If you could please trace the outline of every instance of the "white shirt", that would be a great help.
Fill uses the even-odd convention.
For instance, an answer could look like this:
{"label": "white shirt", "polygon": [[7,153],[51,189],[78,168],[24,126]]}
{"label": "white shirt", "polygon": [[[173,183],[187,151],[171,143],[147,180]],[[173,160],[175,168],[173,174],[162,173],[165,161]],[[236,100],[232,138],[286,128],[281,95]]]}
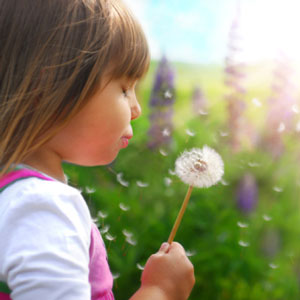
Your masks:
{"label": "white shirt", "polygon": [[90,285],[88,279],[88,273],[90,236],[92,223],[90,214],[87,206],[79,191],[67,185],[57,181],[48,181],[35,178],[28,178],[17,181],[4,189],[0,194],[0,281],[6,282],[12,291],[11,298],[15,300],[91,300]]}

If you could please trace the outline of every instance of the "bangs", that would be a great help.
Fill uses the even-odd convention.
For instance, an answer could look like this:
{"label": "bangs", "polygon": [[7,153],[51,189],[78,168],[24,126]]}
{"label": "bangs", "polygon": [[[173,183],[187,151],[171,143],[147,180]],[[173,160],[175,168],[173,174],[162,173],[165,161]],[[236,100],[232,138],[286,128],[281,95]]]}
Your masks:
{"label": "bangs", "polygon": [[111,77],[117,79],[122,77],[126,77],[130,79],[137,80],[144,76],[149,68],[150,56],[148,45],[146,38],[140,25],[127,8],[125,9],[123,5],[120,1],[115,1],[113,2],[112,28],[112,38],[110,48],[111,61],[114,67],[112,68]]}

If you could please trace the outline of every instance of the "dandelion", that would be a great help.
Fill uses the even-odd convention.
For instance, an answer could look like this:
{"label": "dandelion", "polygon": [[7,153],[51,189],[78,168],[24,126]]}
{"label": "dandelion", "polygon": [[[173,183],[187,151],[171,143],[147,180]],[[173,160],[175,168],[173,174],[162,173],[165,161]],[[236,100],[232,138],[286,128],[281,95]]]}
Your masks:
{"label": "dandelion", "polygon": [[279,266],[273,263],[271,263],[270,262],[269,267],[273,269],[277,269],[278,267]]}
{"label": "dandelion", "polygon": [[172,182],[172,179],[168,177],[165,177],[164,180],[164,182],[166,186],[170,186]]}
{"label": "dandelion", "polygon": [[132,237],[133,235],[133,233],[125,229],[123,230],[122,231],[123,235],[126,237]]}
{"label": "dandelion", "polygon": [[168,156],[168,154],[165,150],[161,149],[159,151],[162,156]]}
{"label": "dandelion", "polygon": [[282,122],[281,122],[278,127],[277,131],[280,133],[284,131],[286,127],[284,123]]}
{"label": "dandelion", "polygon": [[112,273],[113,279],[115,280],[120,277],[120,273]]}
{"label": "dandelion", "polygon": [[106,218],[108,215],[109,214],[103,211],[101,211],[99,210],[97,214],[99,218],[100,217],[102,219]]}
{"label": "dandelion", "polygon": [[193,187],[205,187],[207,188],[215,184],[220,181],[224,173],[224,164],[220,155],[216,151],[206,145],[202,148],[204,149],[194,148],[188,151],[184,151],[181,156],[178,157],[175,163],[175,171],[178,177],[185,183],[189,185],[189,187],[186,195],[168,240],[169,244],[173,241],[191,195]]}
{"label": "dandelion", "polygon": [[224,165],[221,156],[214,150],[208,146],[204,146],[203,149],[194,148],[189,151],[184,151],[182,155],[176,160],[175,165],[175,171],[179,178],[185,183],[200,188],[205,187],[209,187],[215,184],[220,181],[224,173]]}
{"label": "dandelion", "polygon": [[187,257],[191,257],[195,255],[196,255],[196,251],[194,250],[186,250],[186,255]]}
{"label": "dandelion", "polygon": [[262,106],[261,102],[258,100],[260,99],[254,98],[253,97],[252,102],[255,106],[260,107]]}

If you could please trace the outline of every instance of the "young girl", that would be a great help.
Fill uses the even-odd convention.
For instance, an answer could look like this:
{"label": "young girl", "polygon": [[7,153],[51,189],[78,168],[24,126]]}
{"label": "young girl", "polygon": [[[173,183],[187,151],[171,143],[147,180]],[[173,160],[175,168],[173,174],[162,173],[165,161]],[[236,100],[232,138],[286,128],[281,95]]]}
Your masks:
{"label": "young girl", "polygon": [[[62,167],[62,161],[88,166],[104,165],[113,162],[121,148],[126,148],[133,135],[130,123],[142,113],[135,95],[135,84],[147,70],[149,62],[148,48],[143,34],[136,21],[120,1],[114,0],[0,0],[0,168],[0,299],[29,300],[64,300],[113,299],[112,288],[112,277],[107,262],[105,249],[99,231],[92,222],[87,206],[79,191],[67,184]],[[163,243],[159,251],[150,257],[142,274],[141,286],[131,299],[182,300],[187,299],[194,284],[193,267],[179,243]]]}

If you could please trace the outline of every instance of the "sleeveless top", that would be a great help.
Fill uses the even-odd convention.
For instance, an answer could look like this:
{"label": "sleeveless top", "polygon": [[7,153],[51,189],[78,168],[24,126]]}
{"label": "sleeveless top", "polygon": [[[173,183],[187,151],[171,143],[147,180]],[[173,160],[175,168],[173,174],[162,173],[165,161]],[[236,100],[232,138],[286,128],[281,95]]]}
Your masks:
{"label": "sleeveless top", "polygon": [[[106,251],[105,246],[100,233],[96,225],[92,223],[90,244],[89,253],[90,260],[89,261],[89,281],[91,288],[91,300],[115,300],[112,292],[113,278],[108,265]],[[37,171],[25,168],[13,171],[3,176],[0,180],[0,193],[7,187],[12,184],[21,179],[35,177],[44,180],[53,181],[55,180],[42,174]],[[11,292],[8,286],[5,282],[0,282],[0,300],[11,300],[10,295]]]}

